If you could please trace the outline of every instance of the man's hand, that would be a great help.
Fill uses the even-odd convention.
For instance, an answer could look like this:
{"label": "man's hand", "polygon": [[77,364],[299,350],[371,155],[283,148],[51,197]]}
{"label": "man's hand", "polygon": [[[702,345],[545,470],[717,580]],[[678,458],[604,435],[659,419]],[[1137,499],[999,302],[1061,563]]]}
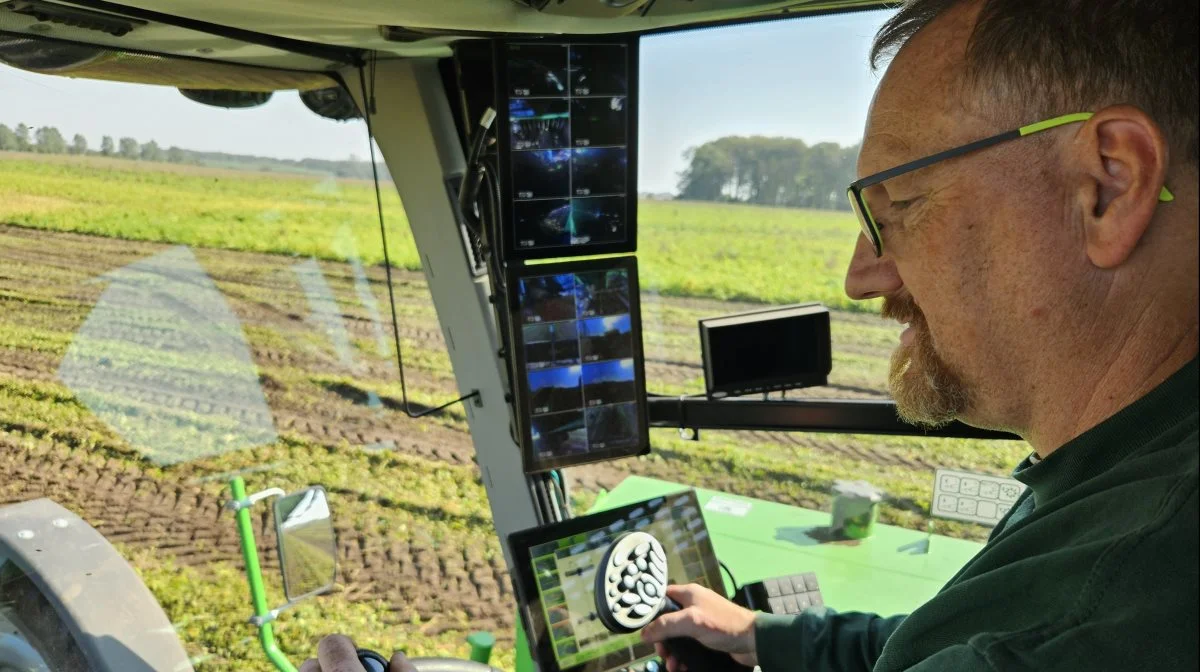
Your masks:
{"label": "man's hand", "polygon": [[678,661],[666,655],[665,640],[678,637],[692,638],[711,649],[730,653],[739,663],[752,666],[757,665],[755,641],[755,613],[731,602],[712,591],[696,584],[667,586],[667,596],[683,607],[680,611],[659,616],[641,631],[643,641],[654,642],[659,655],[664,658],[669,672],[684,672]]}
{"label": "man's hand", "polygon": [[[359,662],[356,648],[352,640],[343,635],[328,635],[318,642],[318,658],[309,659],[301,665],[298,672],[366,672]],[[390,660],[388,672],[417,672],[413,666],[402,653],[396,652]]]}

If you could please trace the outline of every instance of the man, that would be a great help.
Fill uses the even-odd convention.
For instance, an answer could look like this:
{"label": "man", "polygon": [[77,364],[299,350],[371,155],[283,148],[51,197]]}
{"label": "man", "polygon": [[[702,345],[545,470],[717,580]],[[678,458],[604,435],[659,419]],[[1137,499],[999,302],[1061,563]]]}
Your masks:
{"label": "man", "polygon": [[641,633],[648,642],[688,636],[769,672],[835,670],[1197,670],[1198,459],[1197,360],[1200,326],[1197,183],[1197,4],[1195,0],[912,0],[881,30],[871,56],[896,52],[872,104],[851,197],[864,227],[846,277],[846,291],[854,299],[884,298],[883,315],[909,324],[893,357],[889,384],[902,417],[933,425],[951,420],[1018,433],[1034,448],[1013,474],[1029,488],[982,549],[933,599],[909,615],[889,616],[827,610],[786,617],[752,613],[699,586],[675,586],[668,591],[685,609],[659,618]]}
{"label": "man", "polygon": [[[883,314],[908,324],[892,362],[889,386],[904,418],[930,425],[952,420],[1018,433],[1035,451],[1014,472],[1029,488],[983,550],[929,602],[908,616],[825,612],[786,618],[752,614],[695,585],[673,589],[686,610],[659,618],[642,632],[649,642],[687,635],[773,672],[777,670],[1197,670],[1197,353],[1198,349],[1197,68],[1196,0],[1115,1],[914,0],[882,29],[873,52],[900,47],[872,102],[859,163],[864,230],[846,276],[846,291],[854,299],[884,298]],[[1021,127],[1026,129],[983,148],[953,152],[942,160],[919,160]]]}

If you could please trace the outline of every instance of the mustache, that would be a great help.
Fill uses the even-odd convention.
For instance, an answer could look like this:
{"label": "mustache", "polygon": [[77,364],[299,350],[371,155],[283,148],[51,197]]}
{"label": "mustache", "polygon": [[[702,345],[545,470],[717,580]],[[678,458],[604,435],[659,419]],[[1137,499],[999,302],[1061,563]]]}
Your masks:
{"label": "mustache", "polygon": [[910,295],[894,297],[885,297],[881,313],[882,317],[895,320],[902,323],[914,324],[923,319],[923,314]]}

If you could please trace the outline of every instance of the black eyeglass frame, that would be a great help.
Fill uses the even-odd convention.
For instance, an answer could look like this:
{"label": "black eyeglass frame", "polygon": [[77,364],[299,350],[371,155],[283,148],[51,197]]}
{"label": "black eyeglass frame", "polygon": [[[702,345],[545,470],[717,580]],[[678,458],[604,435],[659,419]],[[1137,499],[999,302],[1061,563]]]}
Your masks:
{"label": "black eyeglass frame", "polygon": [[[879,227],[862,193],[864,189],[901,175],[953,158],[1008,141],[1060,126],[1089,119],[1094,113],[1087,112],[1064,115],[1028,125],[924,157],[854,181],[847,187],[847,194],[852,208],[859,220],[863,233],[872,244],[877,258],[882,256],[882,243]],[[1158,199],[1163,202],[1173,201],[1174,197],[1164,185]]]}

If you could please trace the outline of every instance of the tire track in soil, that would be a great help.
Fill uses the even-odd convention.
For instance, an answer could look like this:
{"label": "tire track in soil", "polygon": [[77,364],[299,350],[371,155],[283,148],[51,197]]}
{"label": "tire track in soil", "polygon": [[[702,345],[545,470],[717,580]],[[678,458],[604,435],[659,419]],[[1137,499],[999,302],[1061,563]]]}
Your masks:
{"label": "tire track in soil", "polygon": [[[100,465],[60,449],[54,442],[41,441],[31,450],[0,434],[0,471],[8,476],[0,489],[0,506],[47,496],[82,517],[113,543],[150,548],[170,554],[178,564],[201,569],[214,562],[228,562],[240,568],[244,566],[232,511],[225,510],[223,498],[196,486],[147,476],[127,462],[112,459]],[[467,613],[470,629],[488,629],[502,641],[510,641],[514,622],[513,593],[502,555],[487,560],[483,546],[460,546],[440,541],[435,548],[355,532],[353,522],[335,518],[339,555],[339,578],[344,598],[353,601],[383,600],[396,624],[406,623],[413,612],[429,624],[421,629],[429,635],[463,629],[459,624],[437,624],[450,610]],[[270,511],[264,507],[251,516],[264,571],[279,572],[278,556],[269,551],[276,543]]]}
{"label": "tire track in soil", "polygon": [[[77,512],[113,541],[168,551],[182,563],[200,568],[216,560],[242,564],[232,516],[222,509],[220,497],[192,485],[149,477],[128,466],[128,456],[117,446],[96,445],[92,450],[116,456],[100,468],[70,453],[73,447],[88,445],[73,428],[40,429],[8,426],[9,430],[40,437],[32,452],[6,437],[0,423],[0,472],[9,477],[0,482],[0,504],[48,495]],[[510,638],[513,624],[513,594],[502,556],[486,561],[483,550],[367,537],[339,523],[339,557],[346,598],[356,600],[384,599],[399,624],[415,610],[424,621],[458,608],[468,614],[472,625]],[[414,421],[397,414],[382,415],[365,407],[366,391],[353,386],[332,390],[318,408],[289,406],[287,391],[272,374],[279,369],[338,372],[333,355],[310,349],[252,348],[252,353],[278,429],[311,443],[335,449],[343,440],[360,446],[394,441],[396,451],[455,464],[473,464],[474,449],[468,433],[427,422],[427,431],[416,432]],[[8,277],[2,284],[20,292],[36,286],[38,301],[50,289],[60,305],[44,306],[43,315],[66,333],[73,332],[102,291],[103,283],[88,282],[97,276],[173,246],[154,243],[122,241],[70,233],[53,233],[0,225],[0,240],[16,239],[19,245],[0,244],[0,267],[9,262],[49,268],[77,279],[73,285],[41,283],[34,277]],[[244,325],[281,327],[285,331],[305,327],[304,308],[304,295],[280,278],[295,259],[273,255],[200,249],[194,250]],[[673,473],[668,464],[625,460],[571,469],[568,473],[576,488],[612,488],[631,473],[670,479]],[[887,453],[815,437],[781,432],[754,432],[754,441],[799,446],[883,464],[928,467]],[[26,380],[57,382],[58,357],[49,353],[0,348],[0,373]],[[435,318],[401,318],[400,331],[405,346],[444,352],[444,340]],[[703,375],[698,362],[650,356],[646,362],[652,378],[682,385]],[[393,271],[395,286],[407,290],[397,293],[397,307],[427,306],[424,276],[419,272]],[[744,306],[711,300],[660,297],[661,305],[681,311],[733,312]],[[335,263],[321,262],[341,303],[358,308],[349,271],[338,275]],[[797,501],[784,491],[785,484],[762,483],[746,494],[820,509],[822,502]],[[453,383],[412,367],[413,385],[452,394]],[[343,312],[343,320],[353,337],[372,339],[374,327],[368,318]],[[395,377],[394,362],[366,361],[362,374],[384,381]],[[713,474],[697,486],[745,491],[746,483]],[[815,391],[823,396],[863,397],[879,393],[858,388],[832,386]],[[266,514],[254,518],[262,548],[274,545],[273,529]],[[186,398],[166,400],[153,385],[140,382],[132,392],[158,396],[160,401],[185,404]],[[695,325],[660,321],[665,334],[694,333]],[[372,286],[383,285],[381,267],[366,269]],[[848,314],[839,316],[852,323],[879,319],[873,316]],[[424,629],[431,634],[460,627],[435,623]],[[278,571],[277,557],[265,553],[265,566]],[[380,397],[386,407],[399,408],[398,400]],[[253,265],[270,272],[237,273]],[[385,330],[391,330],[390,317],[384,309]],[[281,306],[259,299],[271,295]],[[6,308],[23,304],[5,301]]]}

